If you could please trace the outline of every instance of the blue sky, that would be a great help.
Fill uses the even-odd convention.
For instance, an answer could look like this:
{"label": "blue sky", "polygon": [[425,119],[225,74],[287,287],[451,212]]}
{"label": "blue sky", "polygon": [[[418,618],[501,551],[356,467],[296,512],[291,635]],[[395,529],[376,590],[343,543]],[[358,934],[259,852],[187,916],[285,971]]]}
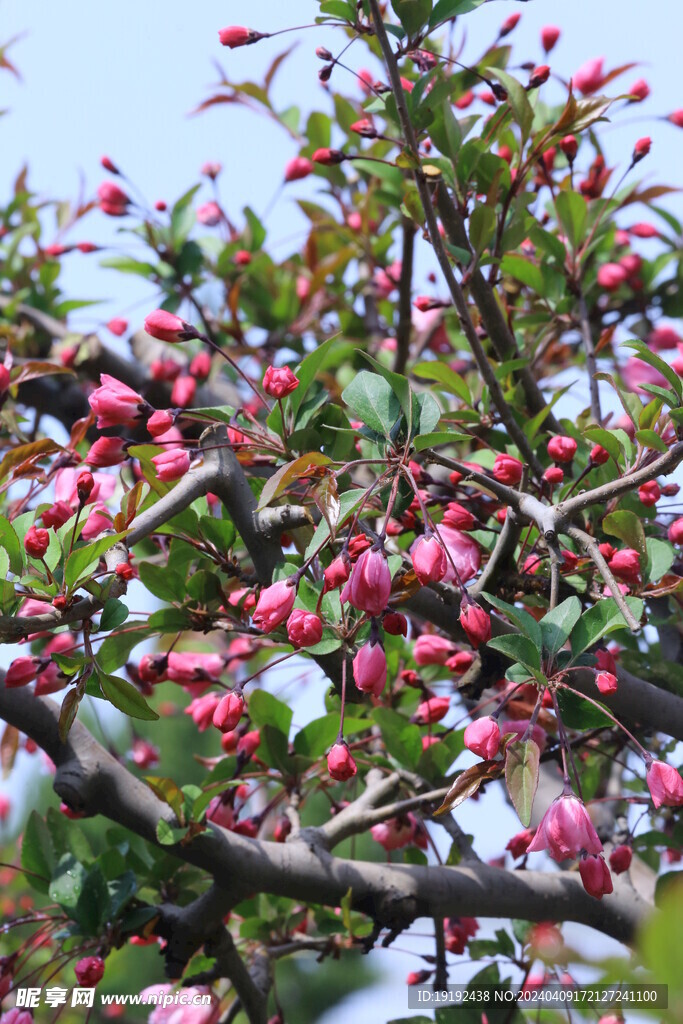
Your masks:
{"label": "blue sky", "polygon": [[[297,148],[281,129],[236,107],[225,105],[199,117],[187,117],[192,108],[208,95],[216,74],[211,61],[218,60],[234,80],[258,79],[275,55],[298,38],[300,46],[278,76],[274,95],[279,109],[297,102],[305,109],[330,106],[318,82],[314,47],[322,44],[338,50],[340,35],[323,29],[285,36],[232,52],[220,48],[216,32],[225,24],[236,23],[267,31],[312,21],[318,8],[314,0],[205,0],[189,7],[184,0],[124,0],[106,4],[83,0],[47,3],[0,0],[0,44],[15,34],[27,33],[9,54],[23,73],[23,83],[0,74],[0,106],[11,112],[0,120],[0,187],[6,195],[21,164],[29,162],[31,188],[46,198],[76,197],[82,182],[86,195],[92,195],[104,175],[99,166],[100,155],[109,154],[151,199],[172,201],[199,179],[199,167],[207,160],[222,161],[221,193],[231,217],[246,204],[263,211],[281,182],[283,166]],[[652,89],[652,97],[620,119],[625,123],[608,131],[608,157],[626,163],[636,137],[652,135],[654,151],[641,171],[650,179],[680,186],[682,131],[656,119],[683,105],[680,64],[680,0],[570,0],[535,0],[525,5],[495,1],[461,21],[468,34],[466,56],[478,57],[505,16],[519,10],[523,15],[513,37],[519,59],[542,60],[538,31],[543,24],[558,24],[564,32],[548,62],[566,78],[588,58],[605,55],[607,69],[639,58],[642,64],[619,80],[625,91],[635,78],[646,77]],[[78,323],[88,328],[114,314],[129,314],[133,326],[155,302],[153,288],[97,268],[97,257],[75,254],[66,260],[65,284],[72,297],[109,299],[102,308],[82,313]],[[357,1002],[361,1020],[405,1016],[407,1010],[402,978],[417,965],[414,959],[389,953],[380,961],[392,967],[387,983]],[[514,818],[500,800],[488,800],[457,812],[464,827],[482,833],[481,851],[493,857],[515,829]],[[280,195],[267,224],[281,256],[302,225],[293,203],[293,195],[314,194],[317,183],[310,180]],[[113,223],[94,211],[69,240],[117,244]],[[370,63],[361,47],[348,60],[356,68]],[[336,1024],[349,1015],[349,1009],[329,1013],[324,1024]],[[681,211],[681,197],[672,197],[667,204]],[[351,78],[343,87],[359,95]],[[493,817],[500,832],[485,825]]]}

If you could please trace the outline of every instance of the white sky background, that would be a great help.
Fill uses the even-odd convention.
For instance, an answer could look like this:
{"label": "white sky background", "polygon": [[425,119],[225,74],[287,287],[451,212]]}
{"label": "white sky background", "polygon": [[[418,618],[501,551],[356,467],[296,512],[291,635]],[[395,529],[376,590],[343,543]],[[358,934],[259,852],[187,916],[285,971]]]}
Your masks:
{"label": "white sky background", "polygon": [[[221,196],[232,220],[245,204],[264,212],[281,181],[284,164],[297,152],[293,141],[278,127],[231,104],[190,119],[188,112],[209,94],[217,76],[211,62],[218,59],[232,80],[259,79],[273,57],[299,38],[297,53],[279,72],[274,97],[280,110],[296,102],[305,110],[331,107],[316,78],[320,63],[313,54],[317,44],[339,50],[341,35],[328,29],[292,34],[232,52],[218,46],[217,30],[232,22],[267,31],[310,22],[318,11],[314,0],[206,0],[190,6],[183,0],[121,0],[117,2],[0,0],[0,45],[15,34],[27,34],[9,53],[25,79],[19,84],[5,72],[0,77],[0,107],[11,111],[0,120],[0,187],[5,197],[22,163],[30,163],[29,186],[45,198],[76,198],[81,184],[90,196],[104,176],[98,160],[105,152],[132,178],[151,202],[163,197],[170,204],[199,179],[199,167],[207,160],[222,161]],[[524,4],[495,1],[461,21],[469,37],[464,59],[479,57],[504,17],[517,10],[523,17],[511,38],[517,59],[544,62],[538,31],[543,24],[558,24],[564,33],[547,62],[566,79],[588,58],[605,55],[607,69],[639,58],[642,63],[609,88],[626,91],[635,78],[645,77],[653,90],[650,99],[626,113],[603,136],[609,161],[626,165],[635,139],[646,134],[653,138],[652,154],[638,169],[649,182],[683,185],[681,166],[683,132],[660,119],[683,104],[680,70],[681,8],[679,0],[571,0],[537,0]],[[153,286],[97,267],[98,255],[66,257],[62,282],[68,297],[108,299],[107,303],[76,314],[72,322],[82,329],[96,328],[113,315],[127,315],[134,329],[156,303]],[[388,968],[387,982],[325,1015],[324,1024],[342,1024],[352,1012],[359,1021],[409,1016],[403,978],[421,964],[407,955],[387,951],[376,956]],[[477,835],[477,848],[484,858],[498,854],[519,824],[500,796],[491,794],[483,802],[466,804],[457,811],[461,826]],[[283,191],[268,217],[269,243],[280,256],[292,250],[305,223],[292,201],[296,195],[313,197],[320,182],[310,178]],[[94,211],[66,241],[88,240],[127,251],[116,239],[117,223]],[[304,702],[295,701],[295,721],[301,724],[320,711],[311,706],[311,687]],[[337,69],[332,85],[350,95],[359,94],[351,77]],[[347,56],[352,67],[373,66],[358,43]],[[425,251],[415,290],[420,292],[430,263]],[[594,935],[596,951],[607,953],[615,944]],[[665,203],[680,216],[683,204],[677,195]],[[644,218],[644,210],[632,207],[626,223]],[[415,930],[426,933],[429,923],[421,921]],[[584,405],[577,400],[566,415]]]}

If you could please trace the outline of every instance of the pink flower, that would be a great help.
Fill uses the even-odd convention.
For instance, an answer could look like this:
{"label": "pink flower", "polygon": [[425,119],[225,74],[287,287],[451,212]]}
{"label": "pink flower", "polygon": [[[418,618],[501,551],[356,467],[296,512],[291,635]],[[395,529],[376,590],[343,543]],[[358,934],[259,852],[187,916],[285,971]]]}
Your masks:
{"label": "pink flower", "polygon": [[148,431],[153,438],[157,438],[161,437],[169,431],[173,425],[173,415],[167,410],[156,410],[149,418],[146,425]]}
{"label": "pink flower", "polygon": [[125,214],[131,201],[127,194],[115,183],[110,181],[105,181],[100,184],[97,191],[100,209],[106,214],[110,216],[121,216]]}
{"label": "pink flower", "polygon": [[509,841],[506,846],[506,850],[510,851],[513,858],[516,859],[526,854],[529,845],[535,834],[535,830],[527,828],[514,835]]}
{"label": "pink flower", "polygon": [[603,671],[596,674],[595,682],[597,687],[601,694],[608,695],[617,692],[618,686],[618,681],[616,676],[610,672]]}
{"label": "pink flower", "polygon": [[562,31],[556,26],[549,25],[543,27],[541,30],[541,39],[542,45],[546,53],[550,52],[556,44]]}
{"label": "pink flower", "polygon": [[188,452],[183,449],[178,448],[168,450],[153,457],[152,461],[155,467],[158,479],[164,482],[168,482],[176,480],[183,476],[188,472],[190,465],[190,457]]}
{"label": "pink flower", "polygon": [[313,172],[314,167],[311,161],[306,158],[301,156],[297,156],[290,160],[285,166],[284,181],[289,182],[305,178]]}
{"label": "pink flower", "polygon": [[391,575],[383,552],[370,548],[362,553],[353,567],[350,578],[341,595],[342,602],[351,604],[356,608],[373,616],[379,615],[386,608],[391,592]]}
{"label": "pink flower", "polygon": [[0,1024],[34,1024],[34,1019],[31,1012],[17,1007],[13,1007],[0,1016]]}
{"label": "pink flower", "polygon": [[381,845],[387,852],[404,847],[412,841],[415,833],[415,819],[410,816],[403,818],[393,818],[371,827],[370,832],[373,839]]}
{"label": "pink flower", "polygon": [[474,753],[487,760],[493,759],[498,752],[501,738],[499,726],[492,717],[484,717],[475,720],[469,724],[465,730],[464,737],[465,746]]}
{"label": "pink flower", "polygon": [[324,588],[325,592],[339,588],[343,584],[349,579],[350,569],[350,561],[348,556],[338,555],[324,571],[323,575],[324,579]]}
{"label": "pink flower", "polygon": [[589,854],[598,854],[604,848],[594,828],[584,804],[574,796],[563,794],[555,800],[545,814],[529,847],[527,852],[537,852],[547,849],[550,856],[559,862],[568,858],[575,858],[583,851]]}
{"label": "pink flower", "polygon": [[144,319],[144,328],[145,332],[156,339],[170,343],[176,343],[198,337],[197,333],[193,326],[174,314],[162,309],[156,309]]}
{"label": "pink flower", "polygon": [[600,287],[609,292],[615,291],[627,280],[628,276],[627,269],[618,263],[610,262],[602,265],[599,269],[597,275],[597,282]]}
{"label": "pink flower", "polygon": [[632,847],[622,844],[613,849],[609,856],[609,860],[610,866],[615,874],[621,874],[629,869],[632,859]]}
{"label": "pink flower", "polygon": [[669,540],[674,544],[679,545],[683,544],[683,518],[678,518],[669,526],[668,535]]}
{"label": "pink flower", "polygon": [[562,152],[570,163],[573,162],[578,151],[578,142],[575,136],[570,134],[562,138],[559,143],[559,147]]}
{"label": "pink flower", "polygon": [[323,624],[319,616],[303,609],[294,609],[289,616],[287,623],[287,630],[288,638],[292,644],[298,647],[309,647],[319,643],[322,638]]}
{"label": "pink flower", "polygon": [[269,366],[266,371],[263,380],[263,386],[266,393],[271,397],[277,399],[281,399],[292,393],[299,385],[299,381],[290,368],[286,366],[279,368]]}
{"label": "pink flower", "polygon": [[98,468],[115,466],[123,462],[126,458],[125,443],[121,438],[115,437],[102,437],[93,443],[84,461],[89,465]]}
{"label": "pink flower", "polygon": [[220,206],[214,201],[209,201],[197,207],[196,214],[198,222],[205,226],[210,227],[216,226],[221,222],[223,215]]}
{"label": "pink flower", "polygon": [[579,871],[584,888],[588,894],[599,900],[605,895],[613,893],[613,885],[610,873],[603,856],[584,856],[579,863]]}
{"label": "pink flower", "polygon": [[[529,725],[529,719],[519,719],[514,721],[506,720],[501,723],[500,727],[502,735],[513,734],[517,740],[521,740]],[[531,730],[530,737],[536,744],[542,752],[546,748],[546,733],[542,727],[536,723]]]}
{"label": "pink flower", "polygon": [[26,685],[35,679],[40,669],[41,663],[39,659],[28,656],[20,656],[12,661],[5,675],[5,686],[8,688],[14,688]]}
{"label": "pink flower", "polygon": [[639,394],[647,394],[639,385],[646,384],[653,384],[665,388],[669,387],[668,381],[658,370],[634,356],[628,359],[626,363],[621,369],[621,375],[628,389]]}
{"label": "pink flower", "polygon": [[132,425],[139,419],[146,407],[146,403],[138,393],[109,374],[100,374],[101,386],[92,392],[88,400],[91,408],[97,417],[97,429],[126,425]]}
{"label": "pink flower", "polygon": [[633,549],[626,548],[616,552],[610,559],[608,565],[610,569],[618,579],[622,580],[630,584],[638,584],[640,577],[640,556],[638,552]]}
{"label": "pink flower", "polygon": [[469,600],[463,599],[459,619],[461,625],[466,634],[471,645],[476,649],[482,644],[487,643],[491,638],[491,622],[490,615],[479,605]]}
{"label": "pink flower", "polygon": [[500,482],[511,486],[519,482],[521,479],[523,471],[523,465],[520,460],[505,453],[501,453],[496,456],[492,472],[494,477]]}
{"label": "pink flower", "polygon": [[444,549],[438,539],[434,535],[421,537],[413,546],[411,554],[414,571],[420,583],[426,585],[431,582],[438,582],[445,576],[448,566],[446,554]]}
{"label": "pink flower", "polygon": [[421,666],[434,665],[445,665],[448,659],[455,653],[456,649],[452,642],[441,636],[430,634],[422,634],[415,642],[413,650],[413,656],[417,665]]}
{"label": "pink flower", "polygon": [[443,719],[449,711],[450,705],[450,698],[446,697],[432,697],[419,704],[416,713],[416,720],[419,724],[426,725],[433,724]]}
{"label": "pink flower", "polygon": [[440,537],[446,548],[448,557],[447,570],[442,582],[449,583],[455,582],[456,577],[453,564],[464,584],[478,573],[481,562],[481,549],[475,540],[461,531],[445,525],[442,523],[439,528]]}
{"label": "pink flower", "polygon": [[38,559],[43,558],[47,551],[50,540],[50,535],[47,529],[39,528],[34,525],[29,528],[24,537],[24,547],[28,555],[33,558]]}
{"label": "pink flower", "polygon": [[379,696],[383,690],[387,680],[387,669],[386,658],[383,646],[378,642],[369,641],[359,649],[353,660],[352,667],[354,680],[358,689],[362,692]]}
{"label": "pink flower", "polygon": [[225,666],[224,660],[221,655],[214,653],[208,653],[184,651],[174,651],[168,654],[166,672],[167,678],[183,687],[199,682],[209,685],[213,681],[219,678],[223,671]]}
{"label": "pink flower", "polygon": [[445,510],[443,518],[443,523],[448,526],[460,530],[466,531],[472,529],[477,526],[477,521],[474,515],[462,505],[456,502],[450,502]]}
{"label": "pink flower", "polygon": [[652,330],[646,338],[646,342],[649,348],[656,352],[675,349],[683,340],[679,334],[671,327],[667,325],[662,325]]}
{"label": "pink flower", "polygon": [[113,334],[118,337],[122,336],[128,329],[128,320],[121,318],[112,318],[106,325],[109,331]]}
{"label": "pink flower", "polygon": [[[175,986],[166,983],[148,987],[140,993],[142,1002],[151,1001],[150,996],[156,997],[157,1003],[148,1018],[148,1024],[216,1024],[220,1016],[220,1002],[217,996],[207,986],[188,987],[181,989],[187,1001],[185,1005],[180,1005],[173,1002],[169,1004],[161,997],[170,994]],[[209,1004],[199,1005],[194,1003],[195,998],[202,995],[210,995],[211,999]]]}
{"label": "pink flower", "polygon": [[261,592],[253,614],[253,623],[264,632],[269,633],[287,619],[292,609],[296,596],[296,587],[290,584],[285,579],[275,583]]}
{"label": "pink flower", "polygon": [[656,808],[663,806],[678,806],[683,804],[683,779],[674,767],[662,761],[654,760],[647,765],[646,781]]}
{"label": "pink flower", "polygon": [[75,964],[74,969],[79,987],[95,987],[104,975],[105,969],[105,964],[103,958],[96,956],[90,956],[80,960]]}
{"label": "pink flower", "polygon": [[632,159],[634,163],[638,162],[648,155],[651,149],[652,141],[650,137],[642,137],[636,141],[633,151]]}
{"label": "pink flower", "polygon": [[355,762],[346,743],[342,741],[334,744],[327,756],[327,763],[330,776],[337,781],[344,782],[356,775],[357,767]]}
{"label": "pink flower", "polygon": [[551,438],[547,446],[548,455],[556,462],[563,463],[569,463],[573,459],[577,449],[577,443],[573,438],[559,435]]}
{"label": "pink flower", "polygon": [[646,80],[642,79],[639,79],[633,83],[629,90],[629,94],[637,99],[637,101],[642,101],[648,97],[650,93],[650,87]]}
{"label": "pink flower", "polygon": [[572,80],[575,87],[584,95],[589,95],[597,91],[602,85],[605,77],[603,73],[604,57],[600,57],[588,61],[581,66],[573,76]]}
{"label": "pink flower", "polygon": [[245,705],[244,699],[240,693],[234,692],[226,694],[219,702],[214,711],[212,721],[214,726],[222,732],[228,732],[236,728],[241,718],[244,711]]}
{"label": "pink flower", "polygon": [[235,48],[250,44],[263,37],[261,34],[251,29],[241,26],[229,26],[219,30],[219,38],[221,45],[231,48]]}
{"label": "pink flower", "polygon": [[259,730],[253,730],[241,736],[237,744],[237,753],[242,755],[243,757],[248,758],[252,756],[258,748],[260,744],[260,734]]}
{"label": "pink flower", "polygon": [[213,723],[213,717],[221,698],[218,694],[210,693],[196,698],[184,709],[184,714],[191,716],[200,733],[206,731]]}
{"label": "pink flower", "polygon": [[170,398],[172,405],[186,409],[193,401],[196,393],[197,383],[194,377],[187,375],[181,375],[174,382]]}
{"label": "pink flower", "polygon": [[638,496],[640,501],[647,507],[651,507],[655,505],[661,496],[661,489],[656,481],[648,481],[640,486],[638,490]]}
{"label": "pink flower", "polygon": [[215,161],[207,161],[202,166],[200,170],[201,174],[213,180],[217,178],[221,172],[222,168],[222,163]]}
{"label": "pink flower", "polygon": [[[3,794],[0,794],[0,822],[6,821],[11,810],[12,805],[10,799]],[[2,995],[1,988],[0,990],[0,996]],[[0,980],[2,976],[0,971]]]}

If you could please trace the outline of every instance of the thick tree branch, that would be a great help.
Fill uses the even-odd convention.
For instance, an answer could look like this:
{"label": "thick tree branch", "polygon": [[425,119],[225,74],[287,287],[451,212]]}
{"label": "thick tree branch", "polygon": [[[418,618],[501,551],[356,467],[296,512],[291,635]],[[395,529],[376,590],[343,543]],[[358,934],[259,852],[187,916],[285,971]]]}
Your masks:
{"label": "thick tree branch", "polygon": [[412,221],[405,217],[402,221],[402,266],[399,286],[398,309],[398,321],[396,333],[396,353],[394,365],[394,371],[398,373],[404,373],[407,365],[412,327],[412,316],[411,299],[414,257],[414,247],[416,228]]}
{"label": "thick tree branch", "polygon": [[[573,873],[508,872],[479,863],[456,867],[408,866],[349,861],[333,857],[305,831],[301,839],[283,844],[253,840],[213,827],[185,846],[164,848],[221,880],[229,877],[231,885],[337,907],[350,888],[353,908],[371,916],[381,927],[402,928],[420,916],[470,916],[519,917],[530,920],[570,920],[589,925],[621,941],[630,942],[650,908],[625,884],[615,884],[615,895],[599,902],[586,894],[578,877]],[[91,814],[101,813],[155,844],[158,820],[174,821],[171,809],[99,745],[80,722],[75,721],[66,744],[60,742],[58,732],[59,709],[52,700],[36,698],[26,689],[0,689],[0,717],[34,739],[58,766],[54,783],[57,794],[75,809]]]}

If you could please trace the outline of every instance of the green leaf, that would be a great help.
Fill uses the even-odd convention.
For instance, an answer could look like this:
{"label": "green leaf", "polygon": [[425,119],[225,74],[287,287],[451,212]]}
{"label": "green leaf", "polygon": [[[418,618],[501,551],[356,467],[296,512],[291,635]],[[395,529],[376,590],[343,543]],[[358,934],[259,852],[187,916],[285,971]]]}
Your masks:
{"label": "green leaf", "polygon": [[558,686],[557,697],[563,723],[568,728],[582,731],[595,728],[605,728],[615,725],[609,717],[593,704],[586,700],[579,694]]}
{"label": "green leaf", "polygon": [[602,523],[603,531],[622,540],[631,548],[636,550],[643,558],[647,555],[645,534],[642,522],[639,516],[628,510],[620,509],[605,516]]}
{"label": "green leaf", "polygon": [[465,380],[445,363],[436,361],[418,363],[412,371],[415,376],[425,379],[438,382],[448,391],[461,399],[470,407],[473,403],[473,398]]}
{"label": "green leaf", "polygon": [[373,708],[372,717],[379,726],[388,753],[402,764],[414,769],[418,762],[422,753],[421,733],[419,727],[411,723],[401,714],[393,710],[385,708]]}
{"label": "green leaf", "polygon": [[23,566],[22,550],[19,539],[11,523],[4,517],[0,517],[0,547],[5,550],[9,558],[9,566],[13,574],[20,576],[22,574]]}
{"label": "green leaf", "polygon": [[675,553],[671,544],[657,538],[648,537],[646,541],[647,553],[647,559],[643,574],[644,578],[654,583],[660,580],[670,569],[675,559]]}
{"label": "green leaf", "polygon": [[581,604],[578,598],[572,595],[554,609],[548,612],[540,622],[540,626],[543,636],[543,645],[550,657],[554,656],[564,645],[571,634],[577,621],[581,615]]}
{"label": "green leaf", "polygon": [[670,384],[677,396],[680,403],[683,398],[683,383],[674,369],[660,357],[656,355],[641,341],[630,341],[624,343],[624,347],[632,349],[638,353],[638,358],[658,371]]}
{"label": "green leaf", "polygon": [[455,163],[462,140],[462,132],[458,121],[455,116],[450,102],[446,99],[437,110],[434,119],[429,126],[429,136],[441,153]]}
{"label": "green leaf", "polygon": [[534,798],[536,793],[539,778],[540,750],[537,744],[532,740],[511,742],[506,746],[505,757],[505,771],[506,785],[512,802],[522,824],[527,828],[530,824]]}
{"label": "green leaf", "polygon": [[501,261],[501,270],[529,287],[540,296],[546,295],[546,283],[540,266],[528,258],[515,254],[506,254]]}
{"label": "green leaf", "polygon": [[287,405],[294,415],[295,420],[302,403],[315,379],[317,374],[329,363],[337,363],[337,359],[341,358],[340,348],[352,350],[352,346],[346,345],[340,341],[339,335],[335,335],[324,342],[303,359],[294,372],[300,384],[287,400]]}
{"label": "green leaf", "polygon": [[433,10],[429,23],[430,29],[435,27],[455,16],[468,13],[474,10],[487,1],[485,0],[438,0]]}
{"label": "green leaf", "polygon": [[122,532],[105,536],[74,550],[67,560],[65,570],[65,584],[71,591],[79,581],[90,574],[96,569],[101,557],[123,538],[127,535],[128,531]]}
{"label": "green leaf", "polygon": [[180,574],[163,566],[141,561],[139,565],[140,580],[150,593],[164,601],[183,601],[185,597],[185,581]]}
{"label": "green leaf", "polygon": [[255,689],[249,697],[248,706],[250,716],[253,723],[259,727],[271,725],[288,737],[293,712],[287,705],[263,689]]}
{"label": "green leaf", "polygon": [[387,381],[378,375],[362,370],[345,389],[341,397],[363,423],[380,435],[389,438],[394,427],[401,413],[400,401]]}
{"label": "green leaf", "polygon": [[565,190],[558,193],[555,204],[558,218],[563,232],[575,252],[579,249],[586,236],[588,212],[587,202],[581,194],[572,190]]}
{"label": "green leaf", "polygon": [[432,11],[432,0],[391,0],[392,7],[406,33],[412,37],[428,20]]}
{"label": "green leaf", "polygon": [[134,647],[149,637],[150,633],[147,623],[139,622],[128,623],[129,625],[125,632],[112,635],[106,638],[99,648],[96,658],[98,665],[103,672],[110,673],[125,663]]}
{"label": "green leaf", "polygon": [[528,637],[515,634],[492,638],[487,644],[488,648],[498,651],[508,657],[515,662],[521,663],[535,675],[539,674],[541,669],[540,656],[540,651]]}
{"label": "green leaf", "polygon": [[75,908],[71,912],[74,919],[82,929],[85,936],[97,936],[110,917],[111,907],[109,892],[105,878],[100,868],[96,866],[89,871],[85,877]]}
{"label": "green leaf", "polygon": [[99,629],[107,632],[113,630],[127,620],[129,613],[128,607],[121,601],[115,598],[111,598],[106,601],[102,612]]}
{"label": "green leaf", "polygon": [[220,554],[227,554],[230,549],[234,546],[237,536],[236,530],[232,521],[228,518],[216,518],[212,516],[201,516],[199,519],[199,529],[202,536],[216,547]]}
{"label": "green leaf", "polygon": [[187,828],[172,827],[166,820],[162,819],[157,823],[156,832],[157,840],[161,845],[172,846],[180,842],[186,834]]}
{"label": "green leaf", "polygon": [[[581,616],[575,626],[571,636],[571,643],[572,657],[575,658],[584,651],[599,641],[604,635],[627,625],[613,598],[607,598],[600,601]],[[636,619],[639,620],[642,614],[643,604],[642,600],[626,596],[625,601]]]}
{"label": "green leaf", "polygon": [[136,688],[130,683],[120,677],[99,673],[98,678],[101,689],[105,697],[114,707],[133,718],[150,721],[157,720],[159,716],[148,704]]}
{"label": "green leaf", "polygon": [[191,204],[193,198],[200,186],[194,186],[182,196],[174,205],[171,212],[171,234],[175,250],[181,247],[195,223],[195,212]]}
{"label": "green leaf", "polygon": [[69,911],[73,911],[77,904],[83,888],[86,874],[85,869],[72,854],[65,854],[59,861],[51,879],[48,892],[50,899],[56,902]]}
{"label": "green leaf", "polygon": [[[334,743],[338,735],[339,723],[339,713],[334,712],[313,720],[300,730],[294,738],[293,744],[295,753],[312,758],[317,758],[325,754]],[[344,727],[344,733],[346,737],[370,729],[372,725],[372,720],[345,718]]]}
{"label": "green leaf", "polygon": [[384,367],[381,363],[365,352],[359,352],[360,356],[372,365],[375,371],[381,375],[387,382],[398,399],[405,417],[408,424],[412,423],[413,417],[413,394],[409,382],[407,378]]}
{"label": "green leaf", "polygon": [[535,647],[540,651],[543,641],[542,630],[538,623],[526,610],[518,608],[488,593],[483,592],[481,596],[491,605],[499,611],[503,612],[522,633],[529,638]]}
{"label": "green leaf", "polygon": [[522,135],[522,146],[528,137],[533,122],[534,114],[525,88],[514,78],[506,72],[494,67],[486,68],[487,73],[499,80],[508,93],[508,102],[516,121],[520,127]]}
{"label": "green leaf", "polygon": [[470,435],[455,432],[442,431],[438,432],[433,432],[417,435],[413,440],[413,446],[417,452],[420,452],[444,444],[451,444],[471,440]]}
{"label": "green leaf", "polygon": [[595,444],[601,445],[610,455],[613,460],[618,465],[623,454],[623,450],[616,435],[616,433],[597,426],[590,426],[584,432],[586,438]]}
{"label": "green leaf", "polygon": [[479,257],[493,237],[497,222],[496,211],[491,207],[484,204],[477,204],[470,215],[469,224],[469,239],[473,252]]}
{"label": "green leaf", "polygon": [[[667,445],[655,431],[650,429],[642,429],[635,432],[635,439],[646,448],[650,448],[658,451],[665,454],[668,450]],[[670,395],[671,402],[676,396]],[[653,386],[647,386],[647,390],[651,390]],[[658,392],[663,389],[657,389]]]}
{"label": "green leaf", "polygon": [[32,887],[43,893],[47,893],[56,861],[55,852],[51,836],[46,823],[36,810],[32,810],[30,814],[23,833],[21,849],[21,866],[27,873],[27,879]]}

